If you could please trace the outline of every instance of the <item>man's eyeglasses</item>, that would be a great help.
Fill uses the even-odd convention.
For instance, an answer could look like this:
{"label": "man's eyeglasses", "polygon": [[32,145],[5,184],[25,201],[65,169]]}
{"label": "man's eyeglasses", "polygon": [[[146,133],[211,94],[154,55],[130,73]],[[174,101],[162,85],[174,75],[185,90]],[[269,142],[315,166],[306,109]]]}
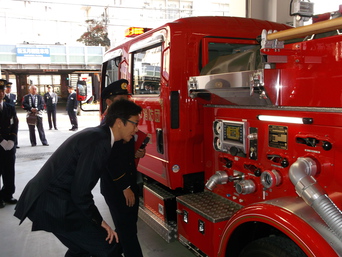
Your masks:
{"label": "man's eyeglasses", "polygon": [[133,124],[133,126],[134,124],[136,128],[137,127],[139,123],[137,122],[132,121],[128,119],[124,119],[127,121]]}

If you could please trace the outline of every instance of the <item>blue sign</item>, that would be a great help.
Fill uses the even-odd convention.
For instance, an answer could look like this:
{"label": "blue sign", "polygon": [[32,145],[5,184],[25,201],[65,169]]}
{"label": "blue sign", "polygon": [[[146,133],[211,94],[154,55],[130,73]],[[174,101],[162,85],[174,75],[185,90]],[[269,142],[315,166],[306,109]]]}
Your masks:
{"label": "blue sign", "polygon": [[21,47],[17,47],[16,49],[17,53],[17,57],[50,57],[50,49],[48,48],[35,48]]}

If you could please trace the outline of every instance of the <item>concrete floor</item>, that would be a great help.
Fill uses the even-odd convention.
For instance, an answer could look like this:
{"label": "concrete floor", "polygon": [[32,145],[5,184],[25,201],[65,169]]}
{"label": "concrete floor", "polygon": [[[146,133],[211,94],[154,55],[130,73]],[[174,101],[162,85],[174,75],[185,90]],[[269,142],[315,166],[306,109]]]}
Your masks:
{"label": "concrete floor", "polygon": [[[43,231],[31,232],[31,223],[27,218],[19,227],[19,220],[13,216],[14,210],[14,205],[6,205],[4,209],[0,209],[0,229],[1,233],[0,246],[0,257],[57,257],[64,256],[66,249],[52,234]],[[71,126],[67,115],[64,109],[64,105],[58,108],[57,119],[57,125],[59,130],[48,130],[47,116],[45,115],[43,119],[46,136],[49,143],[48,147],[42,146],[37,133],[37,146],[32,148],[29,141],[29,133],[25,118],[25,113],[17,106],[19,122],[18,142],[20,147],[17,151],[16,168],[16,191],[13,197],[18,198],[27,182],[34,176],[49,157],[62,142],[71,135],[75,133],[68,130]],[[195,255],[177,241],[169,243],[165,241],[148,226],[144,222],[139,219],[138,224],[138,234],[142,249],[145,257],[168,257],[172,256],[183,257],[190,257]],[[99,117],[97,112],[83,112],[78,116],[79,124],[79,130],[99,124]],[[107,223],[114,227],[110,215],[108,208],[99,191],[99,187],[96,186],[93,191],[96,204]]]}

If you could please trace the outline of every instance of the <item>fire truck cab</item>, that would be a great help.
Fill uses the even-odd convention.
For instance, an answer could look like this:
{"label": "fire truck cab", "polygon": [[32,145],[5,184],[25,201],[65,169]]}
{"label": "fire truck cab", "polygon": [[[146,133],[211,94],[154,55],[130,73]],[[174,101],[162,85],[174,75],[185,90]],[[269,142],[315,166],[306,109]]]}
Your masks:
{"label": "fire truck cab", "polygon": [[[276,31],[294,31],[286,25],[254,19],[227,17],[192,17],[180,19],[142,34],[106,52],[103,65],[101,89],[122,77],[128,80],[131,99],[143,108],[139,129],[151,137],[146,149],[146,156],[140,160],[138,168],[144,182],[139,216],[150,225],[167,241],[177,239],[199,256],[230,256],[234,257],[261,256],[293,257],[310,256],[342,256],[342,219],[340,209],[342,204],[341,153],[342,117],[341,110],[342,36],[335,32],[332,36],[302,40],[306,33],[272,38]],[[340,19],[335,26],[324,29],[324,33],[339,30],[342,23]],[[101,101],[101,110],[105,110],[105,102]]]}

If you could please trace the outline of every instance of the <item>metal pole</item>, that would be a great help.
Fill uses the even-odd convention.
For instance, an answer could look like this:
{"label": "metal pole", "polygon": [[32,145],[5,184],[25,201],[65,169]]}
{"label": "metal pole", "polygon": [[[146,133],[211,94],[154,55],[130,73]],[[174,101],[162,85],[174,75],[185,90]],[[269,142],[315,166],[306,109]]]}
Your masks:
{"label": "metal pole", "polygon": [[321,33],[334,30],[341,29],[342,29],[342,17],[338,18],[319,22],[309,25],[290,29],[270,34],[267,35],[267,40],[273,40],[277,39],[281,41],[295,38],[307,36],[308,35]]}

